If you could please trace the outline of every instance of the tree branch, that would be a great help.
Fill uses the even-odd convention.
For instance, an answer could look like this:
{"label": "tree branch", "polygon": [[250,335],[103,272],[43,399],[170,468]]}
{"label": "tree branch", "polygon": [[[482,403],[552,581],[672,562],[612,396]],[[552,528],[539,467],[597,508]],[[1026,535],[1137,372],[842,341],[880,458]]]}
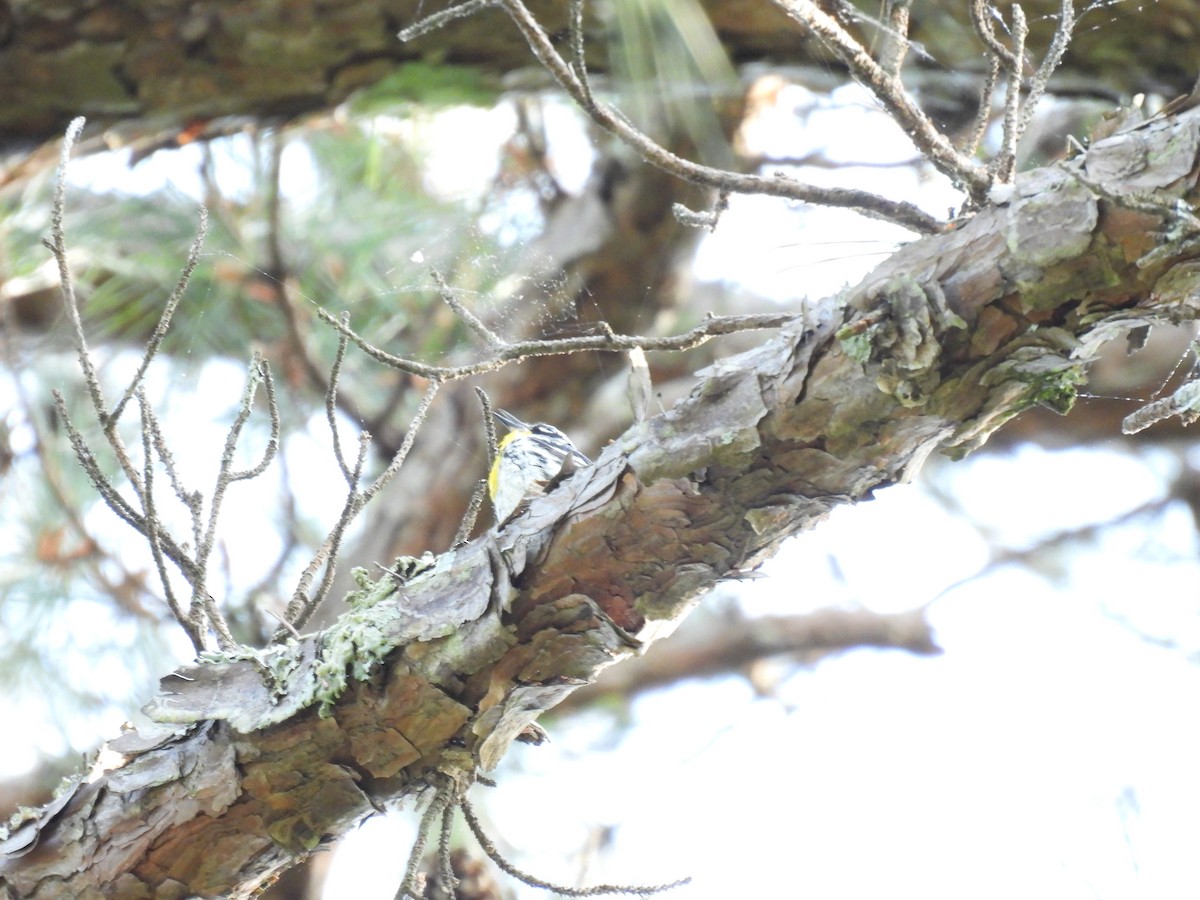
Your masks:
{"label": "tree branch", "polygon": [[[389,576],[353,594],[353,611],[324,632],[272,648],[192,665],[169,677],[146,713],[183,731],[165,734],[131,731],[113,743],[125,763],[80,785],[51,810],[18,826],[0,854],[0,886],[31,900],[96,893],[134,897],[164,892],[242,897],[283,868],[398,798],[425,791],[448,771],[487,773],[539,714],[676,626],[704,591],[757,565],[790,536],[813,525],[834,508],[911,477],[932,451],[963,455],[1015,414],[1033,405],[1069,406],[1086,366],[1103,343],[1141,324],[1198,317],[1200,276],[1173,204],[1200,200],[1200,108],[1100,141],[1071,162],[1021,175],[1009,204],[985,208],[956,231],[906,245],[859,284],[751,350],[710,367],[693,393],[664,413],[637,424],[504,528],[444,554],[399,586]],[[1114,197],[1160,198],[1159,212],[1100,215]],[[1129,247],[1154,247],[1140,259]]]}
{"label": "tree branch", "polygon": [[[870,216],[893,222],[921,233],[931,234],[944,230],[944,224],[912,203],[894,201],[866,191],[843,188],[826,188],[805,184],[781,175],[767,177],[737,173],[698,164],[675,155],[651,139],[606,105],[597,101],[569,64],[554,48],[544,30],[520,0],[497,0],[517,25],[535,56],[568,94],[595,123],[631,147],[647,162],[687,182],[729,193],[760,194],[830,206],[851,208]],[[399,34],[404,40],[413,33],[410,28]],[[424,22],[418,26],[424,31]]]}
{"label": "tree branch", "polygon": [[962,186],[974,200],[981,201],[993,183],[986,170],[958,152],[948,138],[941,134],[903,88],[898,79],[891,76],[873,60],[860,43],[850,35],[830,16],[809,0],[775,0],[776,4],[803,27],[825,41],[859,81],[868,88],[928,160],[956,184]]}

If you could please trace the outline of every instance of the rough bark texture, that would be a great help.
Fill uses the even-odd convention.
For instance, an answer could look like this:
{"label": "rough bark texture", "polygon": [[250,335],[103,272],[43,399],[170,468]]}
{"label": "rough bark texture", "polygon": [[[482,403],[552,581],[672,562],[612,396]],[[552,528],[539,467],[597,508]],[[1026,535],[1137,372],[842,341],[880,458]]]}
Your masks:
{"label": "rough bark texture", "polygon": [[446,555],[402,585],[367,585],[335,627],[260,658],[205,662],[167,679],[149,714],[184,731],[169,738],[126,734],[114,746],[126,754],[122,766],[96,776],[0,847],[0,888],[15,898],[241,896],[373,812],[379,803],[412,795],[440,778],[462,782],[492,767],[535,718],[610,665],[638,653],[675,627],[709,587],[761,562],[787,537],[818,522],[832,508],[909,477],[934,450],[965,454],[1008,418],[1036,403],[1065,407],[1099,345],[1137,323],[1194,318],[1200,285],[1200,242],[1171,202],[1195,203],[1200,141],[1200,109],[1098,142],[1074,162],[1024,175],[1012,191],[956,231],[907,246],[848,294],[828,302],[758,347],[709,367],[696,391],[665,413],[637,425],[507,528]]}
{"label": "rough bark texture", "polygon": [[[223,117],[284,118],[333,106],[355,90],[375,83],[404,63],[416,62],[470,66],[477,73],[501,74],[531,65],[525,44],[497,9],[455,23],[435,36],[402,46],[395,32],[444,5],[405,0],[327,2],[323,0],[208,2],[201,0],[90,0],[78,3],[0,1],[0,94],[7,99],[0,111],[0,148],[58,137],[70,119],[83,113],[95,124],[125,122],[133,132],[180,129]],[[1093,9],[1065,61],[1075,89],[1124,95],[1155,89],[1170,96],[1187,88],[1200,65],[1197,0],[1165,0],[1151,5],[1113,4]],[[702,0],[731,58],[740,63],[768,59],[829,63],[819,44],[805,40],[769,0]],[[971,37],[965,2],[943,0],[914,7],[912,37],[926,49],[936,68],[982,71],[980,50]],[[1045,46],[1057,0],[1025,3],[1032,27],[1031,47]],[[566,4],[541,1],[530,4],[552,34],[563,30]],[[590,64],[605,68],[604,24],[590,20]],[[864,18],[850,23],[868,43],[873,41],[878,4],[863,3]],[[428,84],[428,72],[414,74],[414,85]],[[475,78],[465,74],[456,87],[469,89]]]}

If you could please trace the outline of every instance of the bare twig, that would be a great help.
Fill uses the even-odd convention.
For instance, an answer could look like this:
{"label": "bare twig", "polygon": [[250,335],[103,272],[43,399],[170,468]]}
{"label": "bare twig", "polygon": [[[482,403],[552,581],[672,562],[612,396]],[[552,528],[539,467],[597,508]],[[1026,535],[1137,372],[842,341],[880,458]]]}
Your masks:
{"label": "bare twig", "polygon": [[318,309],[318,315],[375,360],[389,366],[424,378],[447,382],[495,371],[511,361],[536,356],[561,355],[591,350],[612,352],[629,350],[638,347],[647,351],[675,351],[691,349],[704,343],[713,337],[751,330],[783,327],[796,319],[792,313],[772,313],[708,318],[692,329],[679,335],[662,337],[649,337],[603,333],[556,339],[534,340],[509,343],[492,359],[459,366],[436,366],[392,355],[376,347],[327,312]]}
{"label": "bare twig", "polygon": [[397,36],[401,42],[407,42],[436,30],[455,20],[468,17],[480,11],[497,5],[496,0],[465,0],[467,1],[425,17],[400,31]]}
{"label": "bare twig", "polygon": [[475,525],[487,488],[487,480],[480,479],[477,483],[450,547],[458,547],[466,543]]}
{"label": "bare twig", "polygon": [[486,855],[505,873],[529,886],[555,892],[570,897],[589,897],[616,894],[647,896],[659,894],[690,883],[690,877],[665,884],[652,886],[603,884],[586,888],[578,888],[549,882],[517,868],[502,855],[485,832],[468,798],[464,795],[458,802],[468,826]]}
{"label": "bare twig", "polygon": [[156,430],[151,423],[153,415],[143,387],[139,385],[135,392],[141,417],[143,460],[143,479],[145,491],[142,499],[146,525],[145,533],[168,606],[177,622],[183,626],[197,653],[205,649],[202,636],[188,627],[186,614],[174,592],[167,570],[158,531],[159,521],[153,492],[154,460],[153,436]]}
{"label": "bare twig", "polygon": [[21,365],[12,339],[13,325],[11,304],[0,304],[0,355],[13,374],[12,384],[25,418],[25,423],[33,435],[32,449],[38,459],[41,478],[60,514],[87,552],[71,554],[72,561],[81,564],[100,589],[110,597],[119,608],[134,616],[159,620],[157,611],[152,612],[123,588],[130,585],[141,586],[140,594],[157,599],[149,589],[127,571],[125,563],[106,548],[103,539],[85,523],[78,501],[70,497],[61,477],[60,461],[49,451],[53,440],[44,427],[41,404],[35,404],[18,373]]}
{"label": "bare twig", "polygon": [[1014,3],[1011,10],[1012,24],[1012,53],[1001,63],[1007,74],[1005,93],[1005,111],[1003,123],[1001,148],[989,166],[999,182],[1006,184],[1011,182],[1015,172],[1017,146],[1020,138],[1020,112],[1024,54],[1028,28],[1024,12],[1020,4]]}
{"label": "bare twig", "polygon": [[476,387],[475,392],[481,404],[482,414],[488,453],[487,468],[489,472],[494,464],[497,451],[497,439],[493,409],[487,393],[481,387]]}
{"label": "bare twig", "polygon": [[[300,543],[298,535],[299,527],[295,493],[291,488],[291,478],[285,445],[281,443],[278,454],[281,483],[286,486],[282,492],[282,513],[283,543],[272,564],[261,576],[255,584],[245,591],[247,605],[251,605],[256,597],[269,592],[274,593],[286,564]],[[283,618],[265,606],[255,604],[254,608],[257,612],[268,615],[285,625]],[[292,636],[299,637],[299,633],[295,632]]]}
{"label": "bare twig", "polygon": [[992,101],[1001,68],[1000,60],[995,55],[989,55],[989,69],[979,93],[979,105],[973,125],[963,146],[962,151],[964,155],[973,158],[978,151],[981,144],[991,117]]}
{"label": "bare twig", "polygon": [[[142,515],[137,512],[104,475],[93,453],[71,418],[61,392],[53,389],[52,394],[56,410],[66,430],[77,460],[94,488],[112,512],[140,533],[147,534],[147,525]],[[180,570],[190,583],[194,583],[198,571],[194,562],[176,542],[166,534],[160,534],[159,539],[164,553]]]}
{"label": "bare twig", "polygon": [[[214,629],[223,647],[235,644],[217,604],[206,587],[208,563],[215,541],[216,529],[225,495],[230,485],[237,481],[257,477],[269,464],[276,451],[279,435],[279,417],[268,367],[260,354],[256,352],[251,363],[238,414],[228,432],[209,506],[207,526],[194,555],[199,578],[193,582],[193,594],[188,618],[193,627],[205,629],[203,624],[206,620]],[[244,470],[234,470],[234,456],[241,433],[252,411],[259,383],[264,385],[271,417],[271,433],[260,462],[252,468]]]}
{"label": "bare twig", "polygon": [[1018,131],[1023,135],[1027,128],[1045,91],[1050,78],[1058,66],[1069,44],[1075,25],[1075,14],[1072,0],[1062,0],[1060,9],[1059,22],[1049,47],[1041,63],[1031,80],[1029,91],[1022,110]]}
{"label": "bare twig", "polygon": [[991,177],[985,169],[960,153],[945,135],[941,134],[896,78],[891,77],[835,19],[810,0],[776,0],[777,4],[804,28],[823,40],[861,83],[867,87],[930,162],[968,192],[972,199],[981,200],[991,185]]}
{"label": "bare twig", "polygon": [[146,423],[150,428],[154,448],[167,474],[177,498],[189,511],[191,522],[193,546],[199,546],[201,541],[202,525],[203,498],[199,491],[188,491],[182,484],[174,458],[162,432],[157,417],[152,414],[146,418]]}
{"label": "bare twig", "polygon": [[108,420],[106,407],[98,376],[90,354],[84,332],[73,281],[67,258],[64,225],[67,168],[72,150],[79,138],[86,120],[82,117],[77,117],[69,124],[64,137],[52,204],[50,240],[47,245],[56,260],[68,318],[74,333],[78,361],[92,404],[102,425]]}
{"label": "bare twig", "polygon": [[[204,571],[214,543],[217,523],[226,491],[232,483],[252,477],[263,470],[274,455],[278,439],[278,409],[272,410],[272,432],[259,464],[250,470],[234,470],[234,456],[241,433],[250,416],[259,384],[269,385],[268,368],[260,354],[256,352],[251,362],[238,413],[227,434],[218,472],[210,502],[207,526],[196,555],[197,565]],[[269,401],[274,401],[271,388],[267,387]]]}
{"label": "bare twig", "polygon": [[[67,167],[72,149],[83,127],[84,118],[76,118],[66,131],[56,183],[51,216],[51,238],[46,244],[53,254],[59,271],[60,283],[75,340],[78,360],[92,407],[107,442],[139,501],[145,503],[144,475],[134,464],[117,430],[117,418],[108,412],[94,361],[88,346],[68,261],[64,226]],[[55,392],[55,403],[65,424],[78,460],[101,497],[116,515],[145,536],[149,528],[157,527],[136,511],[102,472],[90,448],[70,419],[61,395]],[[158,541],[163,552],[177,565],[194,589],[202,580],[202,570],[183,548],[168,536],[159,532]],[[200,247],[200,235],[193,244],[189,261],[172,297],[176,301],[181,297]],[[160,341],[166,329],[161,319],[153,340]],[[143,365],[130,388],[135,388],[140,381]],[[153,355],[153,348],[148,348],[147,356]],[[170,455],[161,454],[165,461]],[[122,408],[128,400],[123,397]]]}
{"label": "bare twig", "polygon": [[438,269],[431,269],[430,274],[438,288],[439,294],[443,300],[463,321],[472,331],[482,338],[486,346],[490,349],[499,349],[505,347],[507,343],[461,303]]}
{"label": "bare twig", "polygon": [[223,651],[229,651],[237,649],[240,645],[231,632],[225,618],[212,594],[206,591],[206,603],[205,610],[209,623],[217,637],[218,647]]}
{"label": "bare twig", "polygon": [[899,80],[901,69],[909,48],[908,34],[910,18],[910,0],[886,0],[886,21],[883,31],[883,38],[879,53],[879,66],[889,78]]}
{"label": "bare twig", "polygon": [[[336,411],[339,377],[349,339],[345,332],[339,331],[339,340],[334,362],[331,368],[327,386],[325,404],[327,422],[330,430],[335,458],[344,478],[350,486],[355,486],[351,471],[346,462],[341,443],[339,430],[336,419]],[[341,325],[348,327],[349,319],[349,311],[343,311],[340,318]]]}
{"label": "bare twig", "polygon": [[[698,164],[672,153],[637,129],[628,121],[588,92],[570,64],[559,54],[540,25],[520,0],[497,0],[519,28],[535,56],[594,122],[638,152],[644,160],[688,182],[732,193],[762,194],[824,205],[855,209],[866,215],[890,221],[921,233],[941,233],[946,225],[913,204],[894,201],[866,191],[852,189],[819,187],[777,175],[770,177],[732,172]],[[402,40],[409,38],[414,28],[425,34],[428,19],[401,33]],[[958,156],[949,142],[942,139],[945,151],[941,155]],[[909,102],[914,116],[917,108]],[[475,10],[492,4],[479,4]]]}
{"label": "bare twig", "polygon": [[78,117],[70,123],[65,134],[52,204],[50,239],[42,241],[55,258],[68,317],[71,323],[76,346],[78,363],[83,374],[92,407],[109,445],[135,493],[140,496],[142,491],[141,478],[115,428],[115,423],[109,415],[95,364],[88,346],[67,255],[64,225],[67,169],[72,149],[78,139],[85,121],[84,117]]}
{"label": "bare twig", "polygon": [[189,250],[184,268],[165,306],[153,333],[148,341],[140,364],[123,395],[104,424],[106,428],[115,426],[122,414],[125,407],[134,395],[170,326],[173,315],[181,300],[198,262],[208,228],[208,210],[201,205],[197,233]]}
{"label": "bare twig", "polygon": [[710,231],[714,231],[723,213],[729,208],[729,193],[724,191],[719,194],[716,202],[710,210],[702,211],[695,211],[680,203],[674,203],[671,211],[679,223],[690,227],[705,228]]}
{"label": "bare twig", "polygon": [[141,517],[105,476],[91,450],[71,418],[61,392],[54,388],[52,395],[56,411],[66,430],[77,460],[87,476],[93,487],[112,511],[138,531],[144,531],[145,525]]}
{"label": "bare twig", "polygon": [[268,609],[264,609],[265,614],[279,622],[281,627],[285,629],[293,638],[299,640],[302,635],[294,627],[281,616],[272,610]]}
{"label": "bare twig", "polygon": [[1135,434],[1161,421],[1177,415],[1184,425],[1190,425],[1200,418],[1200,380],[1191,380],[1180,386],[1172,394],[1143,406],[1123,419],[1122,424],[1122,432],[1127,435]]}
{"label": "bare twig", "polygon": [[[451,547],[459,547],[467,541],[474,527],[488,487],[488,480],[482,479],[476,484],[452,543]],[[490,400],[484,390],[477,386],[475,392],[480,401],[487,448],[487,460],[486,471],[490,473],[495,462],[497,451],[497,440],[494,417]]]}
{"label": "bare twig", "polygon": [[996,13],[995,7],[987,0],[971,0],[970,11],[975,32],[990,54],[1006,69],[1020,68],[1022,62],[1012,51],[999,41],[995,35],[993,17]]}
{"label": "bare twig", "polygon": [[[361,510],[395,475],[403,464],[427,415],[434,398],[442,383],[439,379],[432,379],[412,419],[404,440],[386,469],[366,488],[360,491],[356,487],[361,478],[370,441],[370,433],[360,432],[358,457],[350,475],[351,487],[337,522],[302,574],[285,613],[286,620],[296,629],[302,628],[328,594],[336,569],[335,565],[342,539],[347,528]],[[309,591],[317,573],[323,565],[324,569],[322,580],[310,598]],[[286,636],[282,630],[277,630],[271,639],[277,642]]]}
{"label": "bare twig", "polygon": [[281,428],[279,410],[270,368],[266,361],[256,355],[255,359],[257,374],[263,386],[270,424],[270,433],[260,461],[249,469],[238,470],[229,472],[229,481],[252,480],[262,474],[274,459],[279,447]]}
{"label": "bare twig", "polygon": [[990,97],[1000,71],[1006,74],[1005,109],[1001,149],[988,167],[1000,183],[1010,183],[1015,173],[1017,147],[1029,124],[1046,89],[1049,79],[1059,64],[1068,45],[1075,22],[1073,0],[1062,0],[1058,22],[1053,39],[1030,82],[1027,98],[1021,101],[1028,29],[1025,13],[1019,4],[1013,4],[1011,14],[1011,48],[1007,47],[996,37],[994,23],[999,14],[989,0],[971,0],[970,9],[974,30],[990,55],[989,73],[979,115],[968,148],[973,153],[978,146],[986,122],[985,109],[990,112]]}
{"label": "bare twig", "polygon": [[[316,574],[323,565],[331,568],[345,529],[358,511],[359,494],[356,487],[360,478],[370,444],[370,433],[360,432],[358,454],[349,478],[350,488],[338,521],[303,571],[285,612],[285,620],[291,630],[298,630],[310,617],[324,597],[320,590],[310,599],[309,592]],[[281,629],[274,633],[271,641],[276,642],[285,639],[286,633]],[[330,581],[333,575],[327,575],[322,584]]]}
{"label": "bare twig", "polygon": [[573,60],[572,67],[581,87],[583,94],[590,105],[595,103],[586,64],[583,21],[584,16],[585,0],[570,0],[570,17],[569,22]]}
{"label": "bare twig", "polygon": [[401,446],[394,455],[388,466],[362,494],[364,504],[379,492],[394,476],[403,464],[412,447],[416,437],[442,384],[441,379],[431,379],[429,385],[412,418],[407,432]]}
{"label": "bare twig", "polygon": [[447,897],[455,897],[458,880],[455,876],[451,858],[451,849],[455,804],[448,801],[442,811],[442,824],[438,849],[438,884]]}
{"label": "bare twig", "polygon": [[428,807],[422,815],[418,825],[417,834],[410,852],[402,882],[395,895],[395,900],[407,900],[424,896],[419,890],[417,884],[420,866],[429,834],[435,821],[451,806],[451,788],[445,784],[437,788]]}

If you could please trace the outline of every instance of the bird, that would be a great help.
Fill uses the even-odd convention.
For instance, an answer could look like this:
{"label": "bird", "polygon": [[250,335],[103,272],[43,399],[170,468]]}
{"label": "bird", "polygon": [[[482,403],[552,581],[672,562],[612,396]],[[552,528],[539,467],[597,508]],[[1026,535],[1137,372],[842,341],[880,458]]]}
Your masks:
{"label": "bird", "polygon": [[488,476],[488,490],[496,516],[498,527],[502,527],[527,500],[543,495],[562,477],[591,462],[562,431],[546,423],[527,424],[509,412],[497,409],[493,413],[494,418],[510,430],[498,444],[495,459]]}

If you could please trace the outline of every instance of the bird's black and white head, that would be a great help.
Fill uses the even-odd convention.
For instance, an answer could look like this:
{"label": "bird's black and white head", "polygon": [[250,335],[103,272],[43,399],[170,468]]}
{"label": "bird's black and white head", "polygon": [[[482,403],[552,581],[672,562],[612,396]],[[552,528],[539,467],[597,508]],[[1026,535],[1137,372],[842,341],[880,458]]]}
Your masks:
{"label": "bird's black and white head", "polygon": [[508,445],[514,440],[524,437],[538,439],[543,446],[555,453],[574,466],[585,466],[590,464],[590,460],[580,451],[575,446],[568,436],[558,428],[545,423],[528,424],[505,410],[497,409],[492,412],[495,419],[510,430],[501,443],[501,447]]}

